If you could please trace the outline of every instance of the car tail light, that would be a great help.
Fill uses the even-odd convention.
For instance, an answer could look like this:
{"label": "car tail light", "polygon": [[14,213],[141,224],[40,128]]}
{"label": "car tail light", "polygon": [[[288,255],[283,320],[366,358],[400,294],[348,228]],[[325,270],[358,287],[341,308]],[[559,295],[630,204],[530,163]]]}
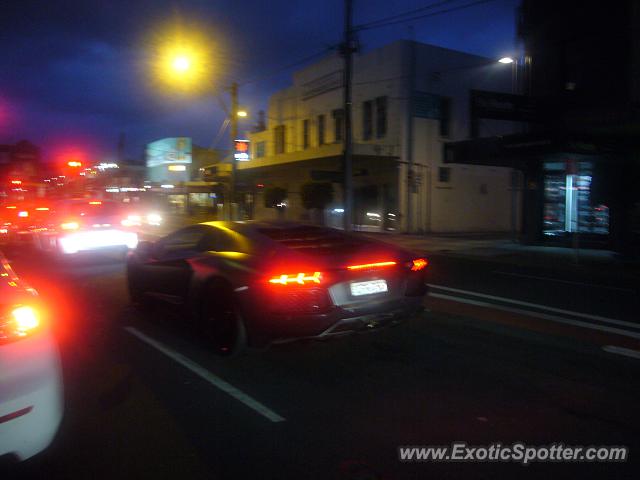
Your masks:
{"label": "car tail light", "polygon": [[22,211],[18,212],[18,217],[20,217],[24,218],[29,217],[29,212],[27,211]]}
{"label": "car tail light", "polygon": [[412,260],[410,269],[412,270],[410,271],[420,271],[424,269],[428,265],[428,261],[424,258],[420,258]]}
{"label": "car tail light", "polygon": [[68,222],[61,224],[61,228],[64,230],[77,230],[79,229],[79,225],[78,222]]}
{"label": "car tail light", "polygon": [[0,317],[0,343],[5,343],[21,339],[29,335],[38,329],[41,323],[38,311],[33,307],[24,305],[16,306],[5,315]]}
{"label": "car tail light", "polygon": [[320,284],[322,280],[322,272],[315,272],[312,274],[301,272],[302,273],[290,274],[286,274],[276,275],[270,278],[269,281],[270,284],[277,284],[286,285],[293,284],[297,285],[314,284]]}
{"label": "car tail light", "polygon": [[357,270],[365,270],[395,266],[398,263],[394,261],[382,261],[380,262],[370,263],[353,265],[347,266],[347,269],[352,271]]}

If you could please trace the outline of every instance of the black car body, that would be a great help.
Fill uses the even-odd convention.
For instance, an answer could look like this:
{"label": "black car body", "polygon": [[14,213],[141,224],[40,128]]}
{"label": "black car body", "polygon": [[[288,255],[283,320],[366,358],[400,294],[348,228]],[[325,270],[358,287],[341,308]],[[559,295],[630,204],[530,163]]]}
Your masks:
{"label": "black car body", "polygon": [[[130,292],[135,302],[148,302],[152,298],[183,306],[189,315],[206,322],[222,322],[216,312],[232,312],[233,321],[242,323],[226,328],[240,329],[248,344],[257,346],[301,338],[321,338],[393,324],[422,310],[426,290],[425,281],[426,261],[405,250],[360,236],[328,228],[280,222],[209,222],[186,227],[153,243],[144,242],[128,257],[128,277]],[[232,345],[219,345],[222,350],[232,350]]]}

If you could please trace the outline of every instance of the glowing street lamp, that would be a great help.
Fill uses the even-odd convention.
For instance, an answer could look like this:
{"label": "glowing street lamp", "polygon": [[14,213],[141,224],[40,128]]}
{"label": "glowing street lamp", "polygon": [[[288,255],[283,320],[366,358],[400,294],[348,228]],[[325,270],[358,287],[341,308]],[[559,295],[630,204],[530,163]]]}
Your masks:
{"label": "glowing street lamp", "polygon": [[515,62],[515,60],[511,57],[503,57],[499,59],[498,62],[504,64],[511,64]]}
{"label": "glowing street lamp", "polygon": [[183,73],[189,70],[191,66],[191,59],[184,55],[179,55],[174,58],[172,63],[172,67],[176,72]]}

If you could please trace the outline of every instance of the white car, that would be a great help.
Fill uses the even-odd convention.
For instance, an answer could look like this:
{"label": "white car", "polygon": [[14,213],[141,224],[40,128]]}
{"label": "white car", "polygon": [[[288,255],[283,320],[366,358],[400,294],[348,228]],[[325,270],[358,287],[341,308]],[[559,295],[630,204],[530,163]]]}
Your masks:
{"label": "white car", "polygon": [[13,457],[19,460],[25,460],[45,449],[53,440],[58,430],[63,415],[63,392],[60,359],[56,343],[47,324],[47,316],[36,292],[17,277],[4,257],[0,254],[0,450],[0,458]]}
{"label": "white car", "polygon": [[60,201],[52,205],[50,212],[52,226],[37,232],[35,236],[35,244],[45,251],[55,251],[66,255],[103,250],[121,250],[133,249],[137,246],[138,238],[137,233],[128,227],[136,226],[134,220],[141,221],[140,217],[133,215],[125,216],[122,207],[115,202],[105,200],[70,199]]}

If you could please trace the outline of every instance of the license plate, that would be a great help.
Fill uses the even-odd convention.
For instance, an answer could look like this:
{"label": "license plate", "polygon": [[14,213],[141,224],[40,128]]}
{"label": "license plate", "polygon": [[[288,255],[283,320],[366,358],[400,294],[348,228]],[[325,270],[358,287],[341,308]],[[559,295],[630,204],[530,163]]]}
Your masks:
{"label": "license plate", "polygon": [[386,292],[388,291],[387,284],[386,280],[374,280],[372,281],[361,282],[351,283],[350,286],[351,294],[354,296],[360,296]]}

